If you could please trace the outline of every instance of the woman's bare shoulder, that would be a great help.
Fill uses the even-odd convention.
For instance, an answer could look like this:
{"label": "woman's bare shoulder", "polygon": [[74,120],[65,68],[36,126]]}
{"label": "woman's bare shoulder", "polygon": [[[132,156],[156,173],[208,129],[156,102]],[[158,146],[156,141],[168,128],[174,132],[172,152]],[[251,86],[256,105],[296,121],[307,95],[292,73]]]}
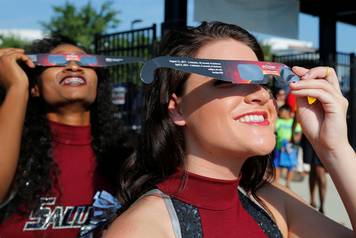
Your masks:
{"label": "woman's bare shoulder", "polygon": [[105,238],[124,237],[130,238],[143,237],[174,237],[173,230],[172,232],[170,218],[163,199],[159,196],[155,195],[149,195],[142,198],[136,202],[126,211],[117,218],[115,220],[111,225],[104,235]]}

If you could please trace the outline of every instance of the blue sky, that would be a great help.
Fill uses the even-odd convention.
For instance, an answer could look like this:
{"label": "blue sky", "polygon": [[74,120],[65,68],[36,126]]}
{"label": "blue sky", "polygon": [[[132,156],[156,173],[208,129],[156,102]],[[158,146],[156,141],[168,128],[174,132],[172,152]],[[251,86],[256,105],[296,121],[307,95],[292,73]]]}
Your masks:
{"label": "blue sky", "polygon": [[[19,28],[41,29],[39,21],[48,21],[53,13],[52,9],[52,5],[63,5],[67,0],[0,0],[0,29]],[[122,21],[118,28],[113,31],[129,30],[132,19],[141,19],[144,21],[136,24],[135,27],[143,27],[148,26],[154,23],[161,23],[163,20],[164,0],[115,0],[113,6],[120,11],[119,17]],[[356,44],[354,39],[356,39],[356,27],[347,24],[337,23],[337,50],[344,53],[356,52]],[[300,14],[299,19],[299,39],[313,42],[314,47],[318,47],[318,18],[308,15]],[[194,0],[188,0],[188,24],[193,25],[197,24],[193,20],[193,4]],[[87,0],[72,0],[77,6],[81,6],[87,2]],[[98,0],[91,0],[92,4],[98,7],[104,1]]]}

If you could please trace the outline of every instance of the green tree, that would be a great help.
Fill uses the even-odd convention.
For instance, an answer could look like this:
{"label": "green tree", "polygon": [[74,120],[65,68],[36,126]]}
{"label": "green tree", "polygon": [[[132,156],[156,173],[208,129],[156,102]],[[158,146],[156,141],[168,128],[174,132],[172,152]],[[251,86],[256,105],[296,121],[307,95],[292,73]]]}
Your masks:
{"label": "green tree", "polygon": [[90,2],[78,9],[74,4],[67,2],[62,6],[53,6],[54,15],[49,22],[40,22],[44,30],[51,34],[60,34],[69,37],[88,49],[93,50],[93,42],[95,34],[100,34],[105,33],[106,30],[117,27],[120,22],[117,16],[120,13],[112,8],[113,1],[106,1],[101,5],[99,10],[95,9]]}
{"label": "green tree", "polygon": [[272,61],[272,59],[273,55],[272,57],[271,46],[269,45],[260,43],[263,53],[264,53],[265,61]]}
{"label": "green tree", "polygon": [[18,48],[27,48],[30,43],[30,41],[25,40],[15,35],[0,35],[0,48],[7,48],[11,47]]}

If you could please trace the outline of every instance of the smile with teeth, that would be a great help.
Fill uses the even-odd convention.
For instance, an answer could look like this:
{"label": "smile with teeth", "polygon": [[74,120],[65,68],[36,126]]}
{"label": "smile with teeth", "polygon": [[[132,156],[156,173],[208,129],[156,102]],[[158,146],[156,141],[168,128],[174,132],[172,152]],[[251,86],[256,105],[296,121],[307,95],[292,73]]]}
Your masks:
{"label": "smile with teeth", "polygon": [[239,121],[242,122],[262,122],[264,121],[264,117],[261,115],[247,115],[245,116],[240,118]]}
{"label": "smile with teeth", "polygon": [[252,114],[248,114],[240,116],[235,119],[236,120],[239,122],[247,124],[257,125],[261,125],[266,126],[264,125],[269,125],[269,120],[267,119],[267,115],[266,115],[262,113],[254,113]]}
{"label": "smile with teeth", "polygon": [[78,86],[85,85],[86,83],[85,79],[81,78],[83,77],[77,77],[73,76],[71,77],[66,77],[66,78],[62,80],[61,84],[68,86]]}

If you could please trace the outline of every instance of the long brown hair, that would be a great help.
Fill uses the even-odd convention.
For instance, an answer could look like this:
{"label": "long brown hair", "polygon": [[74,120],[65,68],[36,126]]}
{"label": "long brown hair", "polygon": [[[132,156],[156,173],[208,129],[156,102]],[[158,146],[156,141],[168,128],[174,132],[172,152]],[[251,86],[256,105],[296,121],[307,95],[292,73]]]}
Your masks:
{"label": "long brown hair", "polygon": [[[53,186],[57,184],[57,179],[60,172],[55,161],[52,156],[52,140],[51,133],[46,115],[46,103],[43,98],[30,97],[28,102],[22,137],[19,162],[18,162],[16,174],[10,193],[16,194],[12,200],[5,206],[0,209],[0,223],[14,213],[26,214],[40,207],[40,197],[48,194]],[[97,70],[98,81],[97,96],[94,103],[90,107],[90,116],[92,136],[92,146],[96,156],[97,165],[96,172],[103,176],[106,181],[110,181],[111,185],[116,188],[118,183],[117,173],[123,160],[127,158],[133,151],[133,145],[130,144],[122,123],[118,118],[114,118],[114,114],[117,110],[111,102],[111,84],[105,72]],[[29,48],[29,52],[34,53],[47,53],[59,45],[64,44],[68,44],[80,47],[73,41],[65,37],[58,35],[35,41]],[[31,87],[36,84],[43,69],[38,67],[32,69],[24,67],[25,71],[29,78],[30,82],[29,92]],[[4,97],[0,92],[0,106]]]}
{"label": "long brown hair", "polygon": [[[143,193],[153,188],[158,183],[165,179],[174,172],[176,168],[184,166],[185,150],[185,141],[182,129],[176,125],[171,121],[167,107],[167,98],[174,93],[178,96],[181,95],[184,83],[190,74],[168,69],[161,69],[155,74],[156,78],[150,87],[145,102],[145,112],[143,120],[144,124],[137,154],[127,161],[121,172],[119,199],[127,205],[129,205]],[[238,26],[219,22],[214,22],[208,23],[204,22],[199,27],[176,31],[172,31],[167,34],[162,41],[160,55],[183,56],[194,57],[199,49],[210,42],[218,40],[231,38],[243,43],[252,49],[259,60],[263,60],[263,53],[261,48],[254,37],[245,30]],[[273,177],[273,171],[270,156],[261,156],[248,159],[244,164],[241,171],[240,185],[245,191],[249,193],[265,207],[256,194],[257,189],[261,187],[267,180]]]}

